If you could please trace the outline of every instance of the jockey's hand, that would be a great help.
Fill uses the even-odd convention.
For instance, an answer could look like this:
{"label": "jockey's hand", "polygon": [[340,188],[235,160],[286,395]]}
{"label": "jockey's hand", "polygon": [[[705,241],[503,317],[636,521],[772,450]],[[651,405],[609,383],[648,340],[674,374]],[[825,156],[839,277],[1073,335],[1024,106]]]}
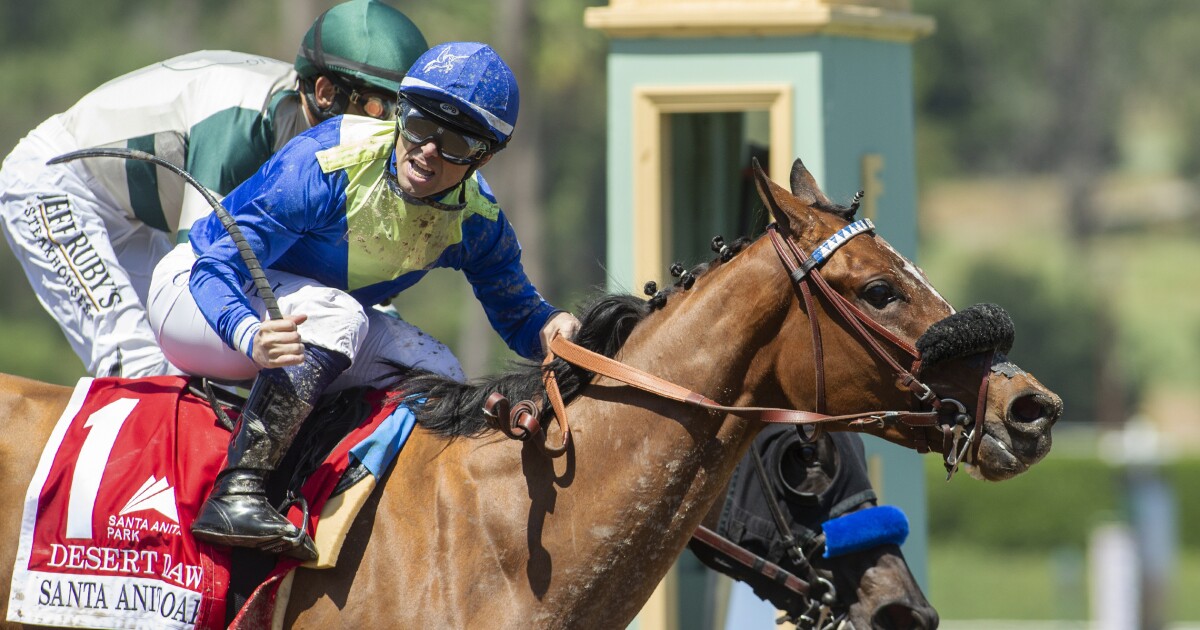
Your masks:
{"label": "jockey's hand", "polygon": [[580,328],[580,322],[572,313],[561,311],[551,317],[546,323],[540,331],[540,335],[543,351],[548,353],[550,341],[556,333],[560,333],[564,338],[569,339],[573,338]]}
{"label": "jockey's hand", "polygon": [[304,347],[297,327],[308,318],[303,313],[294,315],[286,315],[281,319],[270,319],[263,321],[254,338],[252,353],[254,362],[261,368],[274,368],[301,364],[304,359]]}

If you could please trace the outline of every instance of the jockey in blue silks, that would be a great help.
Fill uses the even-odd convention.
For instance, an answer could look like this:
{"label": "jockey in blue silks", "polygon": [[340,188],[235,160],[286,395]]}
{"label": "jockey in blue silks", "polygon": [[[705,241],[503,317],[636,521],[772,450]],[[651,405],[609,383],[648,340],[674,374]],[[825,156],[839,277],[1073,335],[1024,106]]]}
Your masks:
{"label": "jockey in blue silks", "polygon": [[179,246],[158,265],[151,285],[150,320],[167,359],[188,373],[235,381],[257,376],[228,452],[228,463],[191,529],[198,538],[216,543],[280,551],[307,560],[316,556],[312,541],[270,506],[264,494],[264,480],[278,464],[322,391],[369,383],[390,370],[386,360],[463,379],[461,367],[446,347],[410,324],[370,307],[412,286],[432,268],[451,267],[463,271],[494,328],[520,356],[538,360],[554,333],[572,336],[580,325],[575,317],[548,304],[533,287],[522,268],[517,238],[479,169],[509,142],[517,119],[519,99],[515,76],[494,50],[481,43],[454,42],[433,47],[416,61],[400,84],[395,121],[346,115],[332,119],[295,138],[223,201],[263,265],[285,318],[263,321],[264,308],[233,242],[214,214],[199,221],[191,228],[190,243]]}

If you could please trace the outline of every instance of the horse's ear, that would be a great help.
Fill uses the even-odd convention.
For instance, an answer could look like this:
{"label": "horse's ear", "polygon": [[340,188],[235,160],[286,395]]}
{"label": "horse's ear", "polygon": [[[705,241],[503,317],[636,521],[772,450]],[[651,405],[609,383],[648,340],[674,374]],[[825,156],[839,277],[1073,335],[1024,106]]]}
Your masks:
{"label": "horse's ear", "polygon": [[786,216],[780,207],[779,203],[775,197],[773,190],[779,188],[765,173],[756,157],[753,157],[751,165],[757,192],[764,205],[768,210],[774,220],[779,221],[786,220]]}
{"label": "horse's ear", "polygon": [[857,208],[860,197],[856,197],[854,203],[849,207],[844,206],[834,203],[821,191],[814,178],[798,157],[793,164],[790,179],[791,190],[794,197],[805,205],[838,215],[848,221],[852,221]]}
{"label": "horse's ear", "polygon": [[[801,218],[792,206],[794,205],[789,198],[788,192],[769,178],[756,158],[752,158],[752,170],[758,194],[774,220],[794,233],[799,233],[801,229],[798,223]],[[782,204],[780,198],[786,199]]]}
{"label": "horse's ear", "polygon": [[800,202],[806,205],[819,208],[835,206],[820,189],[811,173],[804,165],[801,159],[797,158],[793,163],[790,178],[791,192]]}

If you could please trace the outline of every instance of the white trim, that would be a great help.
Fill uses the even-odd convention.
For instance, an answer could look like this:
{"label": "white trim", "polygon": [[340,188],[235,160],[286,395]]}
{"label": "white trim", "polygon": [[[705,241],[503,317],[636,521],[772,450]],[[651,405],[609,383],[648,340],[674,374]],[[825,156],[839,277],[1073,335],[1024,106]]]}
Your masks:
{"label": "white trim", "polygon": [[232,337],[236,342],[237,349],[249,357],[253,359],[252,353],[254,337],[261,328],[261,324],[256,317],[245,317],[235,328]]}
{"label": "white trim", "polygon": [[[18,604],[23,606],[17,618],[13,616],[16,606],[10,607],[8,621],[59,627],[117,629],[129,628],[150,629],[193,630],[203,602],[203,594],[158,579],[111,575],[88,575],[35,571],[13,576],[13,593],[22,592],[26,595]],[[106,608],[82,608],[57,606],[38,603],[39,588],[49,584],[60,585],[74,582],[84,582],[104,591]],[[151,590],[158,595],[153,602],[153,606],[131,610],[114,608],[119,594],[132,592],[141,588]]]}
{"label": "white trim", "polygon": [[[90,377],[84,377],[79,380],[66,407],[56,424],[44,448],[37,467],[28,487],[25,497],[18,548],[15,556],[12,577],[13,586],[11,590],[7,616],[7,621],[31,623],[28,619],[20,616],[23,610],[22,605],[30,601],[16,585],[21,576],[27,575],[37,515],[39,498],[43,487],[68,428],[82,407],[94,379]],[[32,589],[29,593],[37,592]]]}

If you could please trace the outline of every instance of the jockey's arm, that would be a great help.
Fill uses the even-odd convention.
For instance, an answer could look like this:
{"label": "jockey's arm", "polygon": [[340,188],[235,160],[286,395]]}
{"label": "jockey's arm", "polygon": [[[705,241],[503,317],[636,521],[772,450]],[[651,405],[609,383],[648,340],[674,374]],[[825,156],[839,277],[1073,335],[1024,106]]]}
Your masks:
{"label": "jockey's arm", "polygon": [[[328,205],[339,203],[336,196],[329,194],[328,181],[312,157],[314,144],[306,138],[297,138],[263,166],[257,173],[227,196],[224,204],[235,220],[263,268],[268,268],[301,237],[306,227],[328,213]],[[198,257],[192,271],[189,288],[206,320],[228,345],[239,350],[263,366],[268,355],[255,356],[254,345],[260,339],[261,320],[242,288],[251,278],[232,239],[219,224],[215,217],[208,217],[198,224],[190,238]],[[284,356],[295,353],[275,349],[272,353]]]}
{"label": "jockey's arm", "polygon": [[525,274],[520,258],[521,250],[515,232],[501,211],[494,222],[475,217],[464,223],[464,272],[485,311],[492,326],[514,352],[529,360],[540,360],[544,356],[542,332],[553,315],[563,312],[544,300]]}

